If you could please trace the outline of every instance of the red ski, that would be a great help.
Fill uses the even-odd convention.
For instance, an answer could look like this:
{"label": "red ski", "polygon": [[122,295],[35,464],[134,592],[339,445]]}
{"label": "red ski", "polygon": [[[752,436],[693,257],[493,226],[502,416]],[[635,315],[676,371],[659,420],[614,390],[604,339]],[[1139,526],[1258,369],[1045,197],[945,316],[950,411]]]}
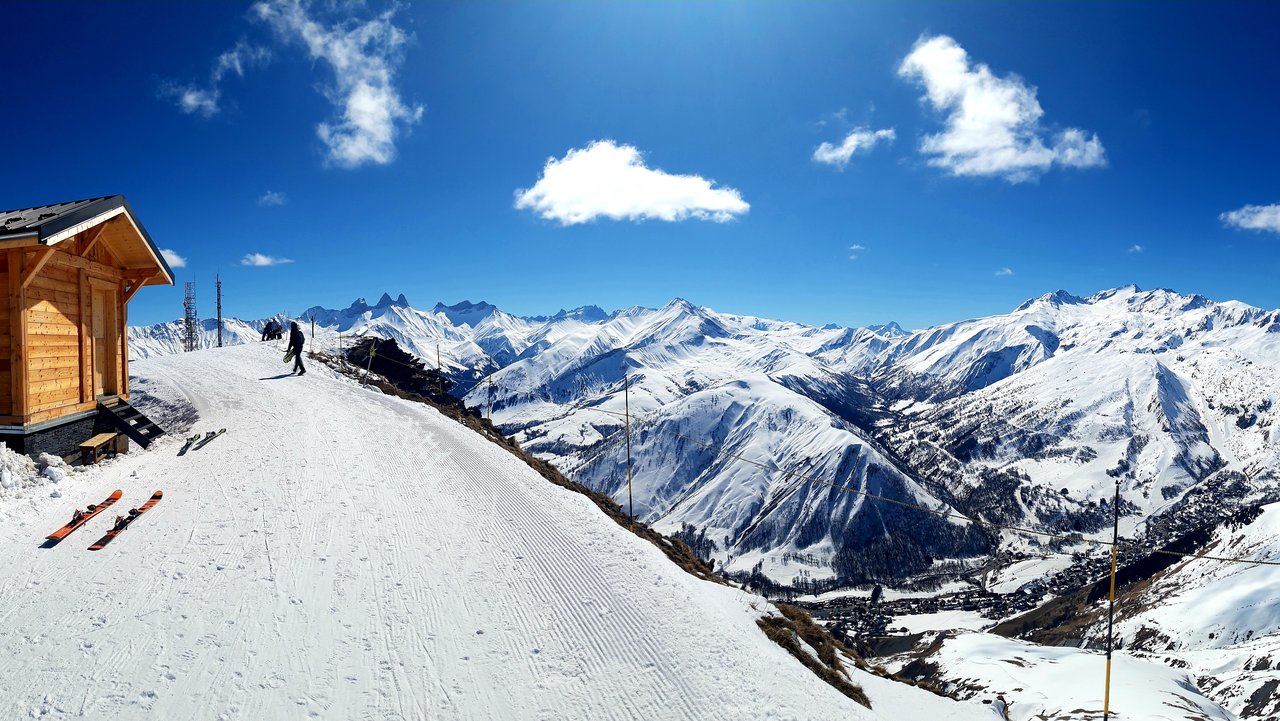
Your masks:
{"label": "red ski", "polygon": [[60,541],[87,522],[103,510],[118,501],[122,496],[122,490],[116,490],[105,500],[101,504],[87,506],[86,510],[82,512],[77,510],[71,521],[48,536],[47,541]]}
{"label": "red ski", "polygon": [[115,526],[89,548],[89,550],[101,550],[140,516],[158,503],[163,496],[162,491],[157,490],[148,501],[138,508],[130,510],[128,516],[118,516]]}

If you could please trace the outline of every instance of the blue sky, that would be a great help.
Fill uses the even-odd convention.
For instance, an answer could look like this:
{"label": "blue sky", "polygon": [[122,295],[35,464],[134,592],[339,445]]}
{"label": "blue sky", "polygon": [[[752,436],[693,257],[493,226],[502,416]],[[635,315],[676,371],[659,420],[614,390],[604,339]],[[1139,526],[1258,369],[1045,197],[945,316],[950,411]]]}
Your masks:
{"label": "blue sky", "polygon": [[[6,172],[0,178],[0,207],[11,208],[124,192],[159,245],[185,258],[177,288],[147,289],[130,304],[132,324],[179,317],[182,281],[196,280],[202,313],[211,315],[214,273],[224,278],[225,314],[252,317],[403,291],[415,305],[485,299],[520,315],[582,305],[660,305],[676,295],[721,310],[816,323],[860,325],[895,320],[912,328],[1009,310],[1026,298],[1063,287],[1080,295],[1130,282],[1280,308],[1280,101],[1280,65],[1271,43],[1280,7],[1268,4],[962,3],[527,3],[310,4],[272,0],[267,3],[39,3],[6,6],[5,81]],[[258,255],[293,262],[246,266]]]}

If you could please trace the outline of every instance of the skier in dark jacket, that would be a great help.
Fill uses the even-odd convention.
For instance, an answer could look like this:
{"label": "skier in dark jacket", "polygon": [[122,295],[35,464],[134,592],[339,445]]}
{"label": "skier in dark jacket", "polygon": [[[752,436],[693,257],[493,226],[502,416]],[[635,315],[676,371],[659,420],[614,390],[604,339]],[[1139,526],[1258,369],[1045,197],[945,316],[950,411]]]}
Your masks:
{"label": "skier in dark jacket", "polygon": [[269,320],[265,325],[262,334],[261,341],[266,341],[272,338],[275,332],[275,320]]}
{"label": "skier in dark jacket", "polygon": [[302,331],[296,322],[291,322],[290,327],[290,332],[288,344],[288,350],[294,354],[294,360],[295,364],[292,372],[296,372],[299,375],[304,375],[306,372],[302,362],[302,358],[305,339]]}

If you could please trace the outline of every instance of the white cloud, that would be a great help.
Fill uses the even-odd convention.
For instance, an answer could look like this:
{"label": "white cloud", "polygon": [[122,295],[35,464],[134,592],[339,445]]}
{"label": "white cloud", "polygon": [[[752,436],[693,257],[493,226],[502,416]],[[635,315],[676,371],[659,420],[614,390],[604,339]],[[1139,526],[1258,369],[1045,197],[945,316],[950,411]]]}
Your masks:
{"label": "white cloud", "polygon": [[867,128],[855,128],[845,138],[840,145],[834,145],[828,142],[824,142],[815,149],[812,156],[813,160],[822,163],[832,165],[842,170],[846,167],[852,156],[859,151],[870,152],[880,141],[891,142],[897,137],[893,128],[874,130]]}
{"label": "white cloud", "polygon": [[681,221],[690,218],[725,222],[748,211],[750,206],[735,188],[715,187],[714,182],[696,175],[675,175],[647,167],[639,150],[630,145],[619,145],[610,140],[599,140],[581,149],[571,149],[562,159],[548,158],[538,181],[532,188],[517,190],[515,208],[531,209],[543,218],[569,225],[589,222],[601,217],[613,219]]}
{"label": "white cloud", "polygon": [[343,168],[353,168],[369,163],[384,165],[395,160],[397,137],[409,126],[419,121],[423,112],[423,106],[405,104],[395,84],[395,73],[402,60],[401,51],[409,36],[392,23],[393,8],[364,23],[349,19],[327,26],[309,15],[309,6],[299,0],[265,0],[253,6],[254,13],[286,41],[304,44],[312,60],[324,61],[334,73],[334,84],[324,92],[337,113],[337,120],[317,124],[316,133],[328,149],[328,162]]}
{"label": "white cloud", "polygon": [[1128,250],[1129,253],[1140,253],[1145,251],[1145,247],[1140,244],[1133,244]]}
{"label": "white cloud", "polygon": [[287,197],[285,193],[281,192],[268,190],[258,199],[257,204],[261,207],[272,207],[285,205],[287,201]]}
{"label": "white cloud", "polygon": [[187,259],[170,249],[160,249],[160,253],[168,265],[173,269],[186,267],[187,263]]}
{"label": "white cloud", "polygon": [[1037,90],[1016,76],[996,77],[985,63],[972,64],[966,51],[950,36],[921,37],[897,70],[900,76],[915,81],[924,87],[926,100],[936,110],[947,114],[944,131],[923,138],[921,149],[929,158],[928,162],[957,176],[997,176],[1016,183],[1036,178],[1055,164],[1078,168],[1106,165],[1105,151],[1097,136],[1071,127],[1056,134],[1049,143],[1039,122],[1045,114],[1036,97]]}
{"label": "white cloud", "polygon": [[210,73],[209,83],[207,87],[199,87],[193,83],[183,84],[168,83],[161,87],[161,94],[173,99],[184,113],[211,117],[220,111],[221,85],[224,78],[230,73],[243,78],[246,68],[265,63],[270,57],[270,53],[266,48],[250,45],[242,40],[232,48],[219,55]]}
{"label": "white cloud", "polygon": [[1014,275],[1014,271],[1007,267],[1003,267],[993,273],[995,276],[1000,277],[1010,276]]}
{"label": "white cloud", "polygon": [[1239,209],[1223,213],[1218,217],[1227,225],[1242,229],[1280,233],[1280,204],[1271,204],[1269,205],[1246,205]]}
{"label": "white cloud", "polygon": [[291,259],[285,258],[279,258],[259,253],[248,253],[241,260],[241,265],[256,267],[267,267],[291,263],[295,262]]}
{"label": "white cloud", "polygon": [[856,260],[861,252],[866,250],[866,248],[859,244],[854,244],[848,247],[850,252],[849,259],[852,260]]}

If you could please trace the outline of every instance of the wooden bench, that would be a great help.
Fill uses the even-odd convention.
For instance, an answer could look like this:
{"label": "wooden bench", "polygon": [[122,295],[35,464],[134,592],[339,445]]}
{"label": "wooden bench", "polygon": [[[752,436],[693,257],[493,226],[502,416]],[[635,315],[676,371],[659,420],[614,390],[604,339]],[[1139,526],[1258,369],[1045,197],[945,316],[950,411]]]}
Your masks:
{"label": "wooden bench", "polygon": [[81,464],[88,465],[97,463],[104,451],[120,452],[119,443],[120,434],[114,433],[100,433],[79,445]]}

